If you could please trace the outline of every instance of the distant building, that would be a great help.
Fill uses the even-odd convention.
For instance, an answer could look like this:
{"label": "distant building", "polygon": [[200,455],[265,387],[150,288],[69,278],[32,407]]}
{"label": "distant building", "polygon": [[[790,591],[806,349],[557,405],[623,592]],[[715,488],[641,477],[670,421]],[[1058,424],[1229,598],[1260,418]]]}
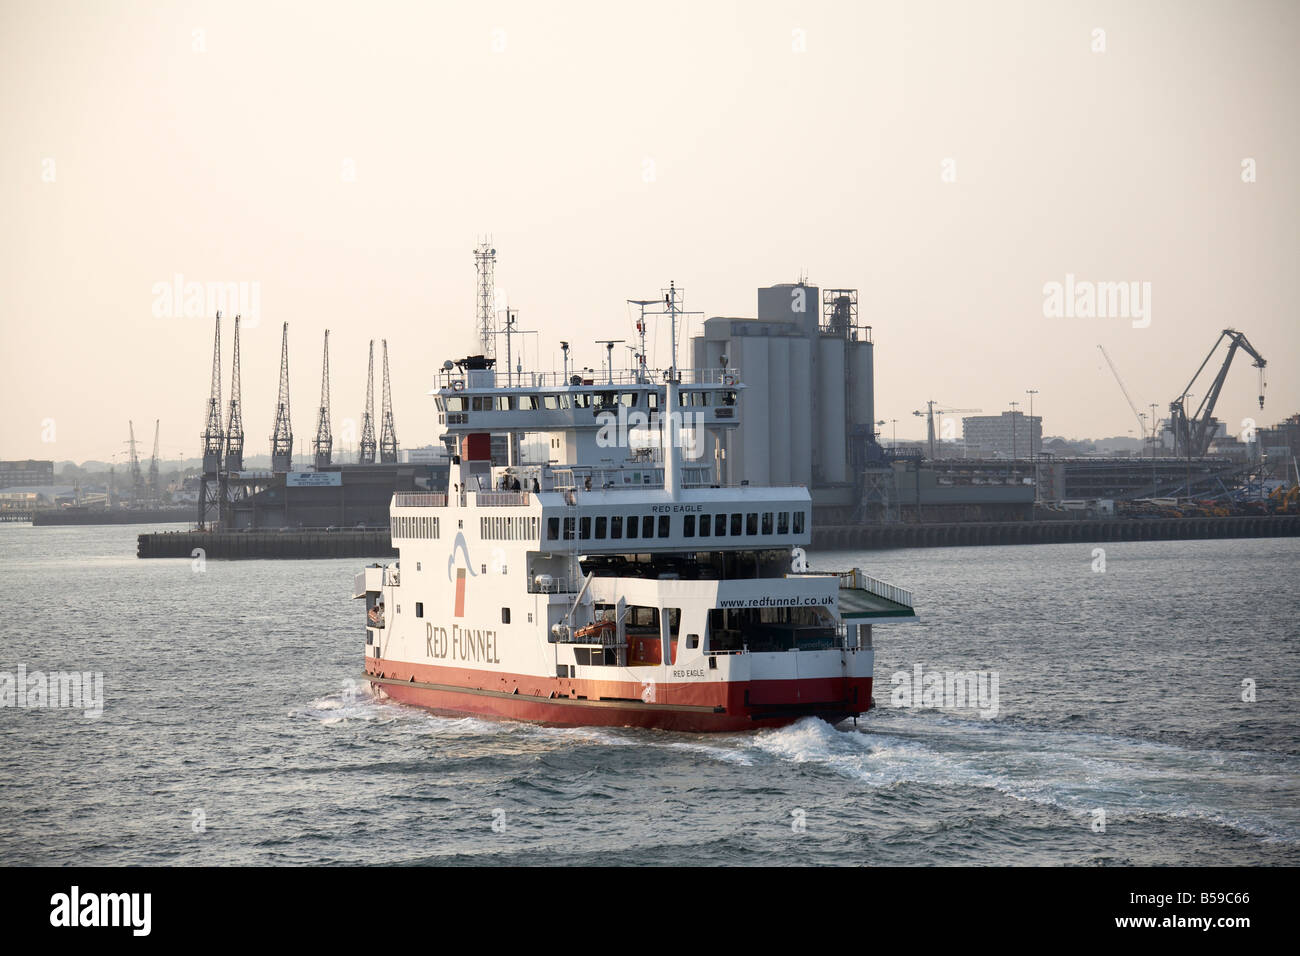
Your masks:
{"label": "distant building", "polygon": [[21,486],[46,486],[54,484],[54,463],[50,460],[14,460],[10,461],[0,461],[0,489]]}
{"label": "distant building", "polygon": [[424,447],[400,449],[399,456],[401,462],[408,464],[438,464],[445,465],[449,463],[449,455],[445,446],[439,445],[429,445]]}
{"label": "distant building", "polygon": [[1292,458],[1300,458],[1300,413],[1288,417],[1284,422],[1270,428],[1257,428],[1256,440],[1260,449],[1274,457],[1279,457],[1279,449],[1286,448]]}
{"label": "distant building", "polygon": [[1042,416],[1028,416],[1018,411],[1009,411],[997,416],[972,416],[963,418],[963,437],[968,448],[979,449],[984,457],[1021,458],[1037,455],[1042,452]]}
{"label": "distant building", "polygon": [[74,503],[76,498],[76,490],[74,486],[63,486],[45,485],[43,486],[14,486],[0,489],[0,510],[26,511],[52,508]]}

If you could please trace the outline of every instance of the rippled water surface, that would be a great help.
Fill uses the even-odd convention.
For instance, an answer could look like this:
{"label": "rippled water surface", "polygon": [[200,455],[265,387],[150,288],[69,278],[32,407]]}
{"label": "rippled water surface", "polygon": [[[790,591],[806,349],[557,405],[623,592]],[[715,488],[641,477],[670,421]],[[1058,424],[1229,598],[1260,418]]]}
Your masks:
{"label": "rippled water surface", "polygon": [[[1094,572],[1093,544],[816,554],[814,568],[857,567],[915,591],[919,622],[877,626],[877,710],[854,726],[807,719],[787,728],[728,735],[689,735],[628,729],[565,729],[434,715],[367,696],[360,683],[363,631],[348,589],[361,561],[210,561],[198,572],[189,561],[139,561],[131,527],[47,528],[0,524],[0,576],[7,607],[0,629],[0,670],[103,672],[106,702],[99,720],[69,710],[0,708],[0,864],[347,863],[1300,864],[1300,540],[1108,543],[1104,573]],[[998,675],[998,713],[895,707],[893,674],[926,671],[991,671]],[[1243,680],[1254,681],[1256,701],[1243,701]]]}

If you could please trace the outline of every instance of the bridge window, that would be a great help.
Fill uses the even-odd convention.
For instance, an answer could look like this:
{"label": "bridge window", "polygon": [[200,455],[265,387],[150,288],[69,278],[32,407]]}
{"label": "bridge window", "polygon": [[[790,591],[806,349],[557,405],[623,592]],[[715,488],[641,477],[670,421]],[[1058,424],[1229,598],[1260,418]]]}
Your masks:
{"label": "bridge window", "polygon": [[575,519],[572,517],[565,517],[564,522],[564,540],[573,540],[575,535]]}
{"label": "bridge window", "polygon": [[547,534],[548,540],[558,540],[559,536],[559,517],[548,517]]}
{"label": "bridge window", "polygon": [[743,516],[739,513],[732,513],[730,521],[730,534],[733,536],[738,536],[742,534],[743,530]]}
{"label": "bridge window", "polygon": [[546,395],[542,396],[544,409],[549,410],[558,410],[560,407],[559,395],[549,394]]}
{"label": "bridge window", "polygon": [[714,534],[718,536],[726,536],[727,532],[727,516],[723,514],[714,515]]}
{"label": "bridge window", "polygon": [[769,512],[762,514],[761,534],[766,535],[771,535],[774,529],[773,522],[774,514]]}
{"label": "bridge window", "polygon": [[579,538],[585,540],[590,539],[591,535],[591,518],[588,516],[584,516],[580,518],[580,531]]}
{"label": "bridge window", "polygon": [[699,516],[699,534],[703,537],[711,536],[711,515],[705,514]]}
{"label": "bridge window", "polygon": [[804,533],[805,523],[805,512],[798,511],[793,513],[793,530],[795,534],[800,534]]}
{"label": "bridge window", "polygon": [[662,538],[666,538],[670,536],[670,517],[667,515],[663,515],[659,517],[658,528],[658,536]]}
{"label": "bridge window", "polygon": [[789,512],[782,512],[778,514],[777,523],[777,534],[784,535],[789,533]]}
{"label": "bridge window", "polygon": [[695,537],[696,515],[686,515],[683,519],[683,535],[686,537]]}
{"label": "bridge window", "polygon": [[638,537],[639,523],[638,516],[633,516],[627,517],[627,538],[634,539]]}
{"label": "bridge window", "polygon": [[610,519],[610,537],[613,539],[621,539],[623,531],[623,516],[612,516]]}
{"label": "bridge window", "polygon": [[453,396],[445,399],[447,412],[463,412],[467,410],[467,402],[465,397],[461,396]]}
{"label": "bridge window", "polygon": [[756,535],[758,532],[758,513],[748,513],[746,517],[746,529],[745,533],[748,535]]}
{"label": "bridge window", "polygon": [[597,516],[595,524],[595,537],[598,539],[603,539],[606,537],[607,525],[607,518],[604,516]]}
{"label": "bridge window", "polygon": [[650,515],[643,516],[641,529],[643,538],[654,538],[654,517]]}

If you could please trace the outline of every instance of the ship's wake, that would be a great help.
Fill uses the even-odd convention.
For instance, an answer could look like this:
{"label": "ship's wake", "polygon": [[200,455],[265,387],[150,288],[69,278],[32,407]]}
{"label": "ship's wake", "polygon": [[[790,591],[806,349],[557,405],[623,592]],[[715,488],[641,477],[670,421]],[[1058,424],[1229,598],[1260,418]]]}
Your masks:
{"label": "ship's wake", "polygon": [[1300,759],[1281,755],[1190,749],[1121,736],[1051,730],[935,714],[877,712],[857,730],[837,729],[813,717],[781,729],[760,732],[750,738],[752,748],[778,761],[813,764],[876,789],[910,784],[939,788],[970,787],[994,790],[1014,799],[1053,806],[1085,821],[1124,822],[1152,815],[1196,819],[1242,831],[1272,841],[1300,844],[1300,810],[1261,809],[1259,793],[1293,794],[1286,806],[1300,807]]}

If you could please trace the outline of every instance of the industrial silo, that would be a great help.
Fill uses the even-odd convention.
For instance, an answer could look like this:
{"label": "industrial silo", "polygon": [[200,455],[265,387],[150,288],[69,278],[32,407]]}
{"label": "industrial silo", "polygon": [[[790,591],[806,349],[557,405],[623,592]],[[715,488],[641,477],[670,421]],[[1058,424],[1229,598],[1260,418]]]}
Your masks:
{"label": "industrial silo", "polygon": [[810,339],[803,337],[790,338],[790,419],[791,425],[790,446],[790,483],[808,486],[812,484],[812,453],[814,425],[812,415],[812,397],[813,387],[811,355],[812,351]]}
{"label": "industrial silo", "polygon": [[864,427],[869,432],[874,432],[874,386],[873,343],[869,340],[852,342],[848,346],[850,385],[849,421],[851,425]]}
{"label": "industrial silo", "polygon": [[778,485],[787,485],[791,483],[791,436],[792,424],[790,399],[791,395],[791,352],[788,338],[775,337],[768,342],[769,375],[768,429],[770,444],[770,483]]}
{"label": "industrial silo", "polygon": [[741,424],[738,430],[742,433],[740,453],[739,476],[753,485],[764,485],[770,482],[769,397],[770,393],[768,341],[765,337],[743,336],[733,340],[734,346],[740,346],[739,369],[745,388],[741,390],[740,406]]}
{"label": "industrial silo", "polygon": [[846,438],[846,382],[845,378],[846,340],[837,336],[823,336],[818,341],[818,430],[822,480],[827,483],[842,483],[847,481]]}

